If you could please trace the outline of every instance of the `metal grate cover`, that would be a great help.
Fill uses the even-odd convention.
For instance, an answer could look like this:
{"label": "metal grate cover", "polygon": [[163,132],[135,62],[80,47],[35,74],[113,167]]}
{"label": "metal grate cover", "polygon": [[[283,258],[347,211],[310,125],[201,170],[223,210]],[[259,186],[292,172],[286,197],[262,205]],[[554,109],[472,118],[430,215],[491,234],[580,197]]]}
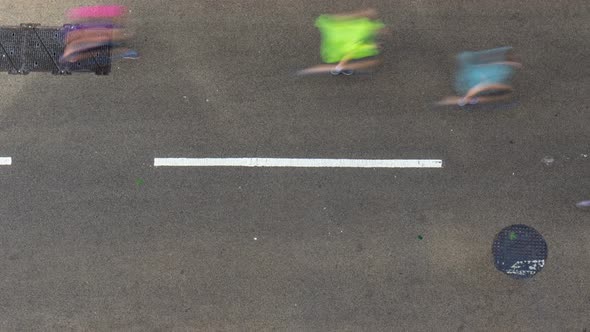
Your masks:
{"label": "metal grate cover", "polygon": [[60,63],[59,58],[63,53],[65,45],[65,35],[72,25],[65,25],[61,27],[41,27],[37,24],[21,24],[21,27],[0,27],[0,70],[13,74],[27,74],[31,72],[50,72],[57,75],[63,75],[75,72],[93,72],[99,75],[108,75],[111,70],[111,51],[108,45],[95,50],[91,58],[75,63]]}
{"label": "metal grate cover", "polygon": [[492,251],[494,258],[496,268],[501,271],[516,279],[522,279],[531,278],[544,267],[548,252],[547,245],[541,234],[530,226],[519,224],[507,227],[501,230],[497,235],[493,243]]}

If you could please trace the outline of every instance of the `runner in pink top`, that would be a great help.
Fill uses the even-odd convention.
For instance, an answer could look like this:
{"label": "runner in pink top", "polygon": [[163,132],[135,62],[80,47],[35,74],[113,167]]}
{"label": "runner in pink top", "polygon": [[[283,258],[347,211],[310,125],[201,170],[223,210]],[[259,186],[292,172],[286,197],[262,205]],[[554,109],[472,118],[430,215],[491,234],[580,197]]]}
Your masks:
{"label": "runner in pink top", "polygon": [[78,62],[92,58],[97,61],[95,57],[99,55],[102,50],[107,49],[111,61],[118,58],[131,59],[137,59],[140,55],[135,51],[126,47],[125,43],[132,35],[125,32],[125,22],[128,12],[127,6],[111,5],[106,6],[92,6],[78,7],[70,9],[67,14],[70,21],[66,38],[64,51],[60,58],[60,62]]}
{"label": "runner in pink top", "polygon": [[106,6],[90,6],[80,7],[74,8],[69,10],[68,14],[68,18],[72,20],[86,19],[93,18],[113,18],[123,16],[128,12],[127,7],[123,6],[115,5],[110,5]]}

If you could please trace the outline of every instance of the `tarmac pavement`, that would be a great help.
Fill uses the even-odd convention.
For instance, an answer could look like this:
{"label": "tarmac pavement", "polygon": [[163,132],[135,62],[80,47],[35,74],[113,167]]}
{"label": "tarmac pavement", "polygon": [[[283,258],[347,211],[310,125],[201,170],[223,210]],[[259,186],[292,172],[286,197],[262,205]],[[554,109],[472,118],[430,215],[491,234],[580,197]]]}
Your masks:
{"label": "tarmac pavement", "polygon": [[[130,8],[136,32],[134,47],[141,53],[141,60],[115,63],[109,77],[82,74],[63,77],[40,73],[20,77],[0,73],[0,157],[13,157],[11,166],[0,166],[0,330],[194,331],[261,330],[333,331],[586,331],[590,326],[590,213],[575,208],[575,202],[590,198],[590,69],[587,52],[590,48],[590,4],[586,1],[363,1],[136,1],[123,1]],[[319,63],[319,35],[313,23],[318,14],[375,6],[393,33],[385,40],[384,64],[373,75],[297,77],[295,71]],[[519,95],[514,105],[470,111],[432,107],[433,102],[452,93],[453,58],[459,51],[483,49],[511,45],[524,63],[514,82]],[[442,159],[443,169],[230,168],[153,167],[154,157],[226,158],[233,157],[390,159]],[[538,229],[548,243],[549,255],[544,269],[531,280],[514,280],[495,269],[491,254],[492,239],[503,227],[522,223]],[[0,0],[0,22],[5,25],[33,22],[49,26],[62,25],[66,9],[83,4],[74,1]]]}

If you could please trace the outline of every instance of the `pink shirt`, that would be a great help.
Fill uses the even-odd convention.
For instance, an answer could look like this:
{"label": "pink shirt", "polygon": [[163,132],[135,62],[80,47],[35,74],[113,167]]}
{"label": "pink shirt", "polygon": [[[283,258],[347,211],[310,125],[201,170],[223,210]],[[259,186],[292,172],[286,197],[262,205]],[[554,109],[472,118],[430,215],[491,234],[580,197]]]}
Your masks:
{"label": "pink shirt", "polygon": [[71,19],[96,18],[117,17],[122,16],[127,13],[127,7],[123,6],[115,5],[108,6],[91,6],[79,7],[70,9],[67,16]]}

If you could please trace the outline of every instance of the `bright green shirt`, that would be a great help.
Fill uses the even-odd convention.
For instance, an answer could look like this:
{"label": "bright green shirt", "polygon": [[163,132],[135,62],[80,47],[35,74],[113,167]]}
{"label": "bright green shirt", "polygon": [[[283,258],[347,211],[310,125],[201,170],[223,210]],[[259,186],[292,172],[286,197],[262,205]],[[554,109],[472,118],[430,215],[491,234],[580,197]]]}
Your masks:
{"label": "bright green shirt", "polygon": [[377,55],[380,53],[375,40],[377,32],[383,28],[384,24],[379,21],[374,20],[364,17],[355,18],[351,19],[347,18],[340,18],[328,15],[321,15],[315,22],[316,27],[320,30],[322,36],[321,55],[324,62],[329,63],[337,63],[347,56],[351,59],[359,59]]}

